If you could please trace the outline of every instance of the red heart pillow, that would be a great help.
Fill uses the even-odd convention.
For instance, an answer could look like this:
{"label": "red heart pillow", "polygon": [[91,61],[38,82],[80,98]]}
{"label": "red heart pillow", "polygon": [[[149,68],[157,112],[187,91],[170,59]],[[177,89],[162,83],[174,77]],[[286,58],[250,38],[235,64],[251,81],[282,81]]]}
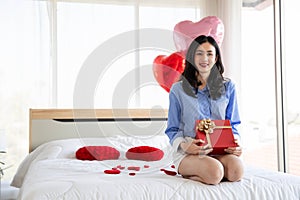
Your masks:
{"label": "red heart pillow", "polygon": [[100,160],[98,161],[105,160],[109,160],[118,159],[120,155],[120,152],[116,149],[112,147],[108,146],[85,146],[83,147],[82,147],[76,151],[76,158],[82,160]]}
{"label": "red heart pillow", "polygon": [[162,159],[164,155],[164,152],[160,149],[155,147],[147,146],[139,146],[131,148],[126,152],[126,157],[129,159],[135,160],[152,161],[157,161]]}

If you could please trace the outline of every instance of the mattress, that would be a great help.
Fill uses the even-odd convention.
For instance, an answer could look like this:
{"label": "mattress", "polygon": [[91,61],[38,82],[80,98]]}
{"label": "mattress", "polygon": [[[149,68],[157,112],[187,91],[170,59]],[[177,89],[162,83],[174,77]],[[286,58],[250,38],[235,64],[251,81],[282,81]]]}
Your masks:
{"label": "mattress", "polygon": [[[172,153],[167,136],[160,136],[142,137],[143,136],[136,137],[118,136],[102,138],[77,138],[58,140],[53,141],[42,144],[28,155],[21,164],[11,184],[13,186],[20,188],[18,199],[23,200],[64,199],[97,200],[130,199],[147,200],[182,199],[220,199],[224,200],[243,199],[278,199],[300,200],[300,177],[284,173],[257,168],[250,166],[245,166],[245,174],[241,181],[237,182],[228,182],[224,181],[216,185],[208,185],[198,182],[182,178],[178,173],[174,175],[175,169],[173,168]],[[80,160],[75,157],[75,153],[79,148],[90,145],[104,145],[113,147],[120,151],[120,156],[118,159],[97,161]],[[154,161],[132,160],[126,158],[126,153],[130,148],[144,145],[160,148],[165,154],[161,160]],[[106,174],[105,170],[114,168],[122,165],[121,173],[117,174]]]}

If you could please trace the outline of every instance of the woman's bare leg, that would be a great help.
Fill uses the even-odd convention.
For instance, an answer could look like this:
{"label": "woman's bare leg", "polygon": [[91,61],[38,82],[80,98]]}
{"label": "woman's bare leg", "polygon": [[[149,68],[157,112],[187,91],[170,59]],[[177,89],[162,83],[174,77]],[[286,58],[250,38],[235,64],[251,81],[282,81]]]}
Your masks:
{"label": "woman's bare leg", "polygon": [[206,184],[217,184],[221,181],[224,176],[224,169],[221,163],[221,162],[214,158],[208,156],[188,155],[180,163],[178,171],[183,177],[202,182]]}
{"label": "woman's bare leg", "polygon": [[228,179],[230,181],[237,181],[241,180],[244,172],[244,169],[243,164],[240,158],[234,155],[230,154],[226,154],[226,155],[216,157],[222,164],[224,167],[224,177]]}

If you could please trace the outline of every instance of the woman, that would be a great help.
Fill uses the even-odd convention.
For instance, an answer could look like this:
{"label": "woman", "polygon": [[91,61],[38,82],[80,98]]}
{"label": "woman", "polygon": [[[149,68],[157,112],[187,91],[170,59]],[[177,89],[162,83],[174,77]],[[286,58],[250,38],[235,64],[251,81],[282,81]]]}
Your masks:
{"label": "woman", "polygon": [[170,103],[169,108],[167,128],[165,132],[168,136],[171,144],[174,149],[174,162],[178,171],[183,177],[209,184],[218,184],[223,178],[232,181],[239,181],[243,175],[243,166],[239,157],[243,150],[239,147],[230,147],[225,149],[225,155],[213,156],[207,156],[212,151],[212,147],[208,145],[197,145],[205,141],[195,139],[195,121],[198,119],[230,119],[234,135],[238,137],[238,132],[236,127],[240,122],[237,104],[235,85],[228,79],[224,79],[222,75],[224,71],[224,67],[221,58],[220,50],[216,42],[212,37],[201,35],[192,42],[187,52],[185,61],[186,65],[181,80],[173,84],[169,95]]}

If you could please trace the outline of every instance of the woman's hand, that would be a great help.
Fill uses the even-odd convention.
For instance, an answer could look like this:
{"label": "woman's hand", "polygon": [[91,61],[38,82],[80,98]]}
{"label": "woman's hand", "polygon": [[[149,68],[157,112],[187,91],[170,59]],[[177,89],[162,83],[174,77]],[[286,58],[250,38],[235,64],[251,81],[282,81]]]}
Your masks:
{"label": "woman's hand", "polygon": [[212,151],[213,150],[211,146],[208,144],[199,146],[198,143],[204,143],[204,141],[200,139],[191,139],[187,141],[189,142],[182,142],[180,145],[181,149],[188,154],[201,155],[206,155]]}
{"label": "woman's hand", "polygon": [[239,144],[237,139],[235,139],[235,143],[237,144],[237,147],[229,147],[226,149],[225,150],[226,153],[232,154],[237,156],[241,156],[242,152],[242,149]]}

